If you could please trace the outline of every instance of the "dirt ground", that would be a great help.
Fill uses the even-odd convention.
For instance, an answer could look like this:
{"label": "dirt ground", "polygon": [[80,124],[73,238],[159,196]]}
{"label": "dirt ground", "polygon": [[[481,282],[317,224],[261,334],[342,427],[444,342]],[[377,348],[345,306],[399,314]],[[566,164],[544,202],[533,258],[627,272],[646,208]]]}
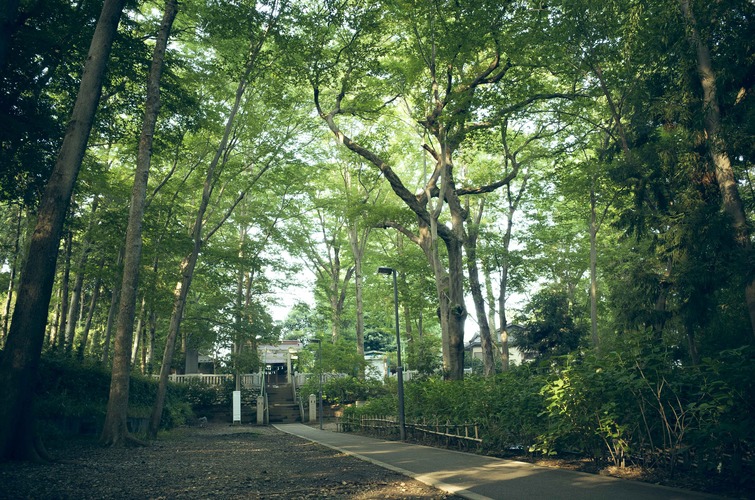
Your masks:
{"label": "dirt ground", "polygon": [[205,427],[187,427],[174,430],[148,446],[123,449],[100,448],[94,440],[76,439],[47,443],[48,450],[56,462],[51,464],[0,463],[0,499],[172,499],[176,498],[315,499],[455,499],[459,498],[398,474],[281,432],[271,427],[237,426],[210,423]]}

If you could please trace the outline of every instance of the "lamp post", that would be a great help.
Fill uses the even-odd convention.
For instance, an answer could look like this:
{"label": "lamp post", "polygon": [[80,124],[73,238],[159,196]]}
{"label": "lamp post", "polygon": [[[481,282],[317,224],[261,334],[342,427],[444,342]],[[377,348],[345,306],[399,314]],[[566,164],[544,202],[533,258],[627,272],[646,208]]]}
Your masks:
{"label": "lamp post", "polygon": [[399,424],[400,438],[403,442],[406,438],[404,403],[403,370],[401,359],[400,329],[399,324],[398,298],[397,281],[397,273],[395,269],[387,267],[379,267],[377,271],[380,274],[391,274],[393,279],[394,299],[394,309],[395,315],[394,319],[396,336],[397,354],[397,371],[398,393],[398,402]]}
{"label": "lamp post", "polygon": [[319,429],[323,431],[323,406],[322,387],[323,383],[322,362],[322,339],[311,339],[311,342],[314,342],[318,343],[318,354],[319,376],[318,404],[319,412],[318,410],[319,420]]}

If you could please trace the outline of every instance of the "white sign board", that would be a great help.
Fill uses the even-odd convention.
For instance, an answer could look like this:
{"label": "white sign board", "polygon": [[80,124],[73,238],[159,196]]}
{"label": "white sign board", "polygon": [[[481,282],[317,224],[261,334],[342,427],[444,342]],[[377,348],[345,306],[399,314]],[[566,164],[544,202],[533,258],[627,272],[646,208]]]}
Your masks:
{"label": "white sign board", "polygon": [[233,391],[233,422],[241,422],[241,391]]}

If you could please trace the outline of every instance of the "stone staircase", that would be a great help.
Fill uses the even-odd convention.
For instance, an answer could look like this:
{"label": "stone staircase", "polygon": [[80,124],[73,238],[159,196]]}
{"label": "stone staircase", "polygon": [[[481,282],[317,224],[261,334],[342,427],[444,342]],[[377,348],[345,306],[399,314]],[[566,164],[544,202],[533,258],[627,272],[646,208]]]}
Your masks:
{"label": "stone staircase", "polygon": [[301,422],[301,416],[298,403],[293,399],[292,388],[290,384],[271,384],[266,387],[268,395],[269,423],[290,423]]}

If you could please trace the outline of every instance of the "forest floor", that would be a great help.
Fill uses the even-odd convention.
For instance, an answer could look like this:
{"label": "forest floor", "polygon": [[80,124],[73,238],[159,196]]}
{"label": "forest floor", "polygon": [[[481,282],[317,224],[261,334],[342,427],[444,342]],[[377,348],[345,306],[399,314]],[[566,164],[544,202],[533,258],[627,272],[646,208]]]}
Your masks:
{"label": "forest floor", "polygon": [[[183,427],[161,434],[160,439],[143,447],[119,448],[101,448],[94,438],[57,439],[46,443],[54,462],[47,464],[0,462],[0,499],[166,499],[181,498],[204,499],[215,498],[282,499],[460,499],[402,475],[279,431],[274,428],[211,422],[203,427]],[[537,459],[524,456],[507,456],[517,460],[529,461],[540,465],[607,475],[708,492],[735,498],[754,498],[749,484],[724,482],[717,478],[685,474],[670,475],[635,467],[599,467],[589,460]]]}
{"label": "forest floor", "polygon": [[204,427],[183,427],[164,434],[157,441],[146,446],[123,449],[101,448],[94,439],[65,439],[46,443],[54,462],[49,464],[17,463],[0,463],[0,499],[142,499],[203,498],[400,499],[459,499],[453,496],[414,480],[322,446],[305,441],[270,427],[210,423]]}

